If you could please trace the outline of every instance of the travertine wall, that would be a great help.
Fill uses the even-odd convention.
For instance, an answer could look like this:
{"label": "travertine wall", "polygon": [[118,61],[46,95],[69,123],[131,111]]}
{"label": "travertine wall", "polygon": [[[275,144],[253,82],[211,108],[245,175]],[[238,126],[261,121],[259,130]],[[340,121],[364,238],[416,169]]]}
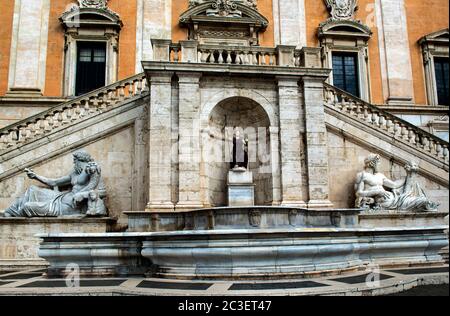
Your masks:
{"label": "travertine wall", "polygon": [[[133,167],[134,161],[134,130],[131,128],[126,128],[116,133],[100,139],[84,147],[102,167],[102,174],[104,178],[108,193],[107,206],[110,212],[110,217],[119,217],[119,222],[125,224],[127,219],[123,217],[122,212],[131,211]],[[6,208],[31,185],[40,185],[38,182],[28,179],[25,174],[20,174],[0,182],[0,209],[3,210]],[[72,150],[60,156],[32,167],[35,172],[40,175],[51,178],[57,178],[68,174],[72,171],[73,163]]]}
{"label": "travertine wall", "polygon": [[[330,198],[336,208],[345,208],[354,206],[355,196],[354,184],[356,178],[356,174],[364,169],[364,160],[370,153],[374,153],[369,148],[365,148],[345,138],[328,130],[329,179],[330,179]],[[419,176],[419,180],[421,185],[430,199],[441,204],[439,208],[440,211],[449,211],[449,192],[447,188],[429,179]],[[391,179],[397,180],[406,176],[403,166],[388,159],[381,154],[381,163],[380,172]]]}

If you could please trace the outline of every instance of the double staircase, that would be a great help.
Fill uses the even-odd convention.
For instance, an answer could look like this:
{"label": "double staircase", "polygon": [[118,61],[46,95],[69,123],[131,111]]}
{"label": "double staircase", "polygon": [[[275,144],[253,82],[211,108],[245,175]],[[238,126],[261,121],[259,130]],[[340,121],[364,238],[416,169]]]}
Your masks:
{"label": "double staircase", "polygon": [[[449,152],[449,143],[379,108],[335,87],[325,83],[323,96],[327,127],[336,132],[341,133],[367,144],[400,162],[416,157],[420,157],[422,171],[448,188]],[[149,95],[145,74],[141,73],[129,78],[101,88],[13,124],[0,129],[0,181],[21,171],[27,165],[9,162],[18,154],[23,154],[36,147],[31,145],[51,141],[59,132],[107,113]],[[209,63],[248,63],[256,67],[270,66],[274,63],[279,66],[284,65],[282,59],[289,60],[282,56],[282,50],[260,48],[256,51],[241,51],[237,50],[219,51],[214,47],[207,46],[196,48],[191,53],[181,47],[171,45],[168,49],[170,62],[179,62],[184,54],[199,57],[192,62]],[[292,50],[292,63],[284,67],[307,67],[306,60],[300,62],[298,50]]]}

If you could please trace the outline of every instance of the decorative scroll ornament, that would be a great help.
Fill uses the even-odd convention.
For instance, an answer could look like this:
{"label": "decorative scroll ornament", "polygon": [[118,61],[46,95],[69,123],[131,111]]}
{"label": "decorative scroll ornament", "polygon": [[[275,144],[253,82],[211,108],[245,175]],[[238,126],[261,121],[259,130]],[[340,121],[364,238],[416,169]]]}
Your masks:
{"label": "decorative scroll ornament", "polygon": [[108,0],[78,0],[79,6],[79,8],[88,8],[103,9],[107,9],[107,4]]}
{"label": "decorative scroll ornament", "polygon": [[325,0],[326,4],[331,16],[329,20],[335,21],[344,20],[354,20],[354,15],[357,9],[358,9],[357,4],[357,0]]}

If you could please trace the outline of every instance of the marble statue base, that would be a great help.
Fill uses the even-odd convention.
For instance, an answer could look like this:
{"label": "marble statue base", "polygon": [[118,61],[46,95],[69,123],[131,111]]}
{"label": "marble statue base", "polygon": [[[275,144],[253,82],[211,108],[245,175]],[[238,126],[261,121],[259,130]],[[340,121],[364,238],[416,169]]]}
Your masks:
{"label": "marble statue base", "polygon": [[228,178],[228,206],[254,206],[254,191],[253,174],[249,170],[237,168],[229,171]]}

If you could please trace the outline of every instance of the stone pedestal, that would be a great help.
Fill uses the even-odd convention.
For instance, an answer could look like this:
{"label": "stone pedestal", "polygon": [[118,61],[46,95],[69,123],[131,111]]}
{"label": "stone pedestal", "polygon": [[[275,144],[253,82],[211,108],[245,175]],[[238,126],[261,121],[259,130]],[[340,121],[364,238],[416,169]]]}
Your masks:
{"label": "stone pedestal", "polygon": [[253,175],[250,171],[242,169],[235,170],[230,170],[228,174],[228,206],[254,206],[254,190]]}

